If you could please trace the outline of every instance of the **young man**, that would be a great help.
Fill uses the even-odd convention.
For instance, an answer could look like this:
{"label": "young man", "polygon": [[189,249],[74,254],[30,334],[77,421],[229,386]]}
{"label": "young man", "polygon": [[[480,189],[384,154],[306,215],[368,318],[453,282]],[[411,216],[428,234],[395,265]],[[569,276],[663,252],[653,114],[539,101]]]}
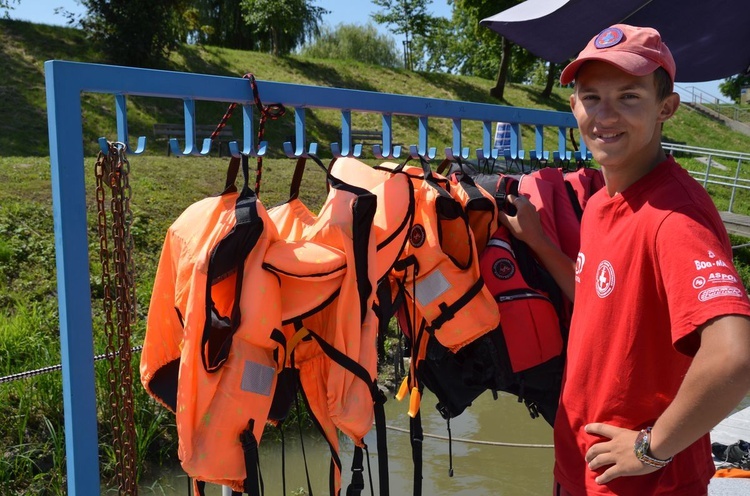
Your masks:
{"label": "young man", "polygon": [[570,102],[583,139],[604,174],[606,187],[590,198],[581,224],[581,249],[574,264],[544,234],[535,210],[525,197],[510,197],[518,215],[502,217],[503,222],[519,238],[528,243],[574,303],[563,392],[555,424],[555,495],[661,495],[704,496],[713,470],[708,432],[742,400],[750,389],[750,301],[732,262],[732,249],[722,221],[707,192],[661,148],[661,125],[675,114],[680,98],[673,90],[676,63],[656,30],[619,24],[600,32],[562,73],[561,83],[576,82]]}

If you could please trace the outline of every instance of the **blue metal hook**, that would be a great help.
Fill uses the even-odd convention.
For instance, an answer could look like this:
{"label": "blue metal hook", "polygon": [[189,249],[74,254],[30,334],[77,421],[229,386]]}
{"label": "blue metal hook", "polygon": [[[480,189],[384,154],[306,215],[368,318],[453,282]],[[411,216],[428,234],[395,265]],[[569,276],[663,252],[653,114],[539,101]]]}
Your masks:
{"label": "blue metal hook", "polygon": [[395,159],[400,157],[402,150],[402,145],[393,145],[392,134],[392,114],[381,114],[382,128],[382,143],[373,145],[373,153],[376,158],[381,159]]}
{"label": "blue metal hook", "polygon": [[140,154],[144,152],[146,147],[146,137],[142,136],[138,137],[138,143],[136,149],[134,150],[130,147],[128,134],[127,111],[127,105],[126,96],[123,94],[115,94],[117,129],[118,140],[126,145],[126,151],[131,154]]}
{"label": "blue metal hook", "polygon": [[243,147],[241,151],[237,141],[232,141],[228,143],[229,152],[234,157],[238,158],[242,155],[257,157],[266,155],[268,146],[268,142],[264,140],[258,143],[258,149],[254,147],[255,136],[254,131],[253,109],[256,105],[254,104],[242,104],[243,118]]}
{"label": "blue metal hook", "polygon": [[353,144],[352,141],[351,110],[341,110],[341,145],[337,142],[330,143],[331,150],[334,157],[348,157],[346,156],[360,157],[362,152],[362,143]]}
{"label": "blue metal hook", "polygon": [[212,143],[210,138],[204,138],[202,149],[198,150],[196,146],[195,119],[195,101],[189,98],[184,100],[183,104],[184,108],[185,126],[185,150],[180,150],[179,144],[177,138],[171,138],[169,141],[171,151],[175,156],[202,155],[208,155]]}
{"label": "blue metal hook", "polygon": [[284,142],[283,147],[286,155],[291,158],[296,158],[303,157],[307,158],[310,155],[317,155],[318,144],[314,142],[310,143],[309,147],[308,152],[304,152],[304,144],[300,145],[298,142],[296,148],[294,148],[291,142]]}

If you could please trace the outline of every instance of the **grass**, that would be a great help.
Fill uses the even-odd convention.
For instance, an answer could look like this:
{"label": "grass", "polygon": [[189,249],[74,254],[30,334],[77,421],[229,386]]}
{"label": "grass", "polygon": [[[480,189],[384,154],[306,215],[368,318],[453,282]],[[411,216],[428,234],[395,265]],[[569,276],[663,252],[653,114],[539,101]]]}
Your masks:
{"label": "grass", "polygon": [[[60,363],[53,224],[43,62],[50,59],[96,62],[104,59],[78,30],[0,19],[0,70],[5,75],[0,83],[0,285],[0,373],[1,377]],[[182,46],[170,61],[168,69],[233,76],[251,72],[261,81],[266,80],[568,111],[569,88],[556,88],[550,100],[539,98],[540,87],[510,84],[501,103],[487,95],[493,80],[379,68],[351,61],[317,60],[294,57],[274,58],[266,54],[211,47]],[[163,141],[140,156],[130,156],[138,318],[133,326],[133,345],[142,342],[153,279],[166,229],[187,206],[222,189],[227,160],[214,157],[165,158]],[[0,458],[0,494],[64,494],[65,473],[61,375],[54,372],[0,385],[0,443],[5,447]],[[114,103],[111,97],[86,94],[83,98],[86,182],[95,353],[104,353],[101,265],[99,261],[93,171],[97,137],[114,135]],[[173,417],[135,385],[135,413],[141,476],[153,466],[174,458],[176,439]],[[750,150],[750,139],[692,111],[681,109],[665,129],[665,139],[708,148],[735,150]],[[268,124],[267,137],[274,153],[263,161],[263,184],[259,195],[266,207],[286,200],[294,162],[279,155],[280,143],[294,131],[292,115]],[[168,99],[129,99],[130,129],[134,135],[150,136],[153,123],[182,121],[182,104]],[[107,447],[112,431],[106,419],[106,363],[96,362],[97,404],[101,406],[99,431],[103,478],[112,478],[114,456]],[[323,151],[337,136],[340,116],[331,110],[308,112],[309,139],[320,143]],[[325,179],[316,167],[307,168],[300,197],[315,211],[325,196]],[[430,146],[447,146],[451,139],[451,122],[431,119]],[[415,120],[394,118],[394,139],[408,144],[417,141]],[[226,106],[198,101],[197,114],[201,123],[218,122]],[[744,247],[736,252],[736,264],[747,285],[750,280],[750,249]],[[380,127],[377,116],[354,116],[354,127],[364,129]],[[465,130],[469,146],[478,146],[479,129],[468,126]],[[523,128],[524,143],[534,143],[533,129]],[[230,122],[236,130],[242,129],[238,115]],[[724,201],[723,192],[715,192],[717,203]],[[556,143],[557,136],[549,135],[546,143]],[[137,371],[137,353],[133,364]]]}

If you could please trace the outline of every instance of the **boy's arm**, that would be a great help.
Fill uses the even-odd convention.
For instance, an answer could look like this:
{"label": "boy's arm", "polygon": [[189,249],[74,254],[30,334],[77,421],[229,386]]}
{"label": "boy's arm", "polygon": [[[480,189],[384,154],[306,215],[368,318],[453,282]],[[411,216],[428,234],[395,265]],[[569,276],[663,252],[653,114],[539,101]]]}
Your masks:
{"label": "boy's arm", "polygon": [[574,298],[575,280],[574,282],[575,264],[545,234],[535,207],[525,196],[507,195],[508,202],[516,208],[517,212],[515,216],[511,216],[501,211],[498,218],[504,226],[510,230],[511,234],[528,245],[542,264],[549,272],[568,299],[572,302]]}
{"label": "boy's arm", "polygon": [[[705,325],[701,332],[701,344],[674,400],[655,423],[651,435],[650,456],[659,459],[666,459],[677,454],[708,432],[732,411],[750,391],[750,318],[737,315],[727,315],[716,318]],[[593,470],[609,466],[596,480],[600,483],[605,483],[617,477],[649,473],[658,469],[642,464],[635,456],[633,448],[637,432],[600,423],[586,425],[586,432],[600,435],[609,439],[592,446],[586,456],[589,467]]]}

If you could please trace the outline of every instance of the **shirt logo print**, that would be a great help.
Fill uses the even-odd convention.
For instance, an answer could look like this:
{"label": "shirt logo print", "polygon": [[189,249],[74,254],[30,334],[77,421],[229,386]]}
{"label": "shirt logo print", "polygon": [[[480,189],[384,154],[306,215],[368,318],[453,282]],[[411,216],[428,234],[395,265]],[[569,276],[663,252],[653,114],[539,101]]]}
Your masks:
{"label": "shirt logo print", "polygon": [[612,265],[608,260],[603,260],[599,265],[596,271],[596,280],[595,282],[597,295],[601,298],[604,298],[611,294],[615,286],[615,273]]}

